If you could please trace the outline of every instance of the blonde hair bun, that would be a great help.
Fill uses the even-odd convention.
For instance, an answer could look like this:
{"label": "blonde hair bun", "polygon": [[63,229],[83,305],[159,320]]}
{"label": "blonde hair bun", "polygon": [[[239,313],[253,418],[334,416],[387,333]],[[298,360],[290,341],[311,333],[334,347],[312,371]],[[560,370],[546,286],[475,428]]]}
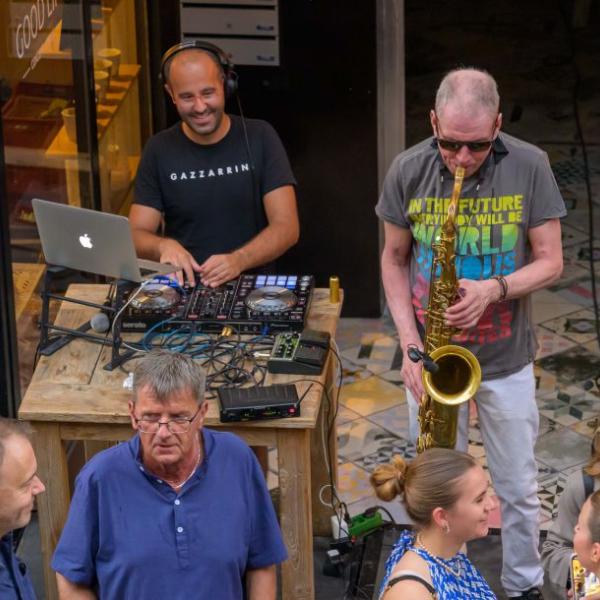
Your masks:
{"label": "blonde hair bun", "polygon": [[378,498],[384,501],[389,502],[399,495],[408,515],[416,525],[423,527],[430,524],[433,511],[438,507],[448,509],[455,504],[460,496],[462,479],[468,470],[475,467],[480,468],[476,460],[467,454],[455,450],[440,448],[432,448],[423,452],[408,462],[400,456],[394,456],[389,464],[379,465],[371,475],[370,481]]}
{"label": "blonde hair bun", "polygon": [[377,466],[370,477],[370,481],[378,498],[389,503],[398,495],[404,492],[404,482],[406,470],[408,466],[404,458],[398,455],[394,455],[392,459],[391,463]]}

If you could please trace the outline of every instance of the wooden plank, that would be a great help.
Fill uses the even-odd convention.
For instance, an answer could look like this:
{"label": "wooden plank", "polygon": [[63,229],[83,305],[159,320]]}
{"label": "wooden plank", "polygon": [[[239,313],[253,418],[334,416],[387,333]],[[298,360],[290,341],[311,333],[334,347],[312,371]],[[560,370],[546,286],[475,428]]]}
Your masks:
{"label": "wooden plank", "polygon": [[83,442],[84,444],[84,452],[85,462],[89,461],[90,459],[98,453],[111,447],[114,446],[114,442],[104,441],[91,440],[87,440]]}
{"label": "wooden plank", "polygon": [[[331,517],[334,513],[333,509],[324,505],[320,500],[320,492],[322,487],[326,485],[337,485],[337,434],[334,417],[336,411],[338,386],[337,375],[337,362],[331,354],[325,369],[325,384],[329,399],[323,394],[321,405],[316,427],[310,431],[311,439],[311,491],[314,535],[330,537],[331,533]],[[323,499],[331,499],[332,495],[330,488],[328,493],[323,494]],[[329,427],[333,420],[333,429],[329,437]]]}
{"label": "wooden plank", "polygon": [[308,430],[279,429],[278,434],[278,450],[280,497],[280,524],[289,557],[281,566],[282,596],[283,600],[314,600],[314,579],[312,543],[312,517],[310,491],[311,472],[310,467],[310,438]]}
{"label": "wooden plank", "polygon": [[133,436],[134,432],[130,424],[109,424],[105,425],[86,423],[61,423],[60,430],[61,439],[68,441],[84,440],[102,443],[111,443],[125,441],[129,440]]}
{"label": "wooden plank", "polygon": [[58,596],[54,571],[50,568],[50,561],[66,519],[70,501],[67,459],[63,443],[60,438],[60,428],[58,424],[48,423],[33,423],[35,433],[33,441],[38,465],[38,475],[46,486],[46,491],[36,497],[40,526],[40,534],[43,559],[43,573],[47,600],[57,600]]}
{"label": "wooden plank", "polygon": [[264,428],[251,428],[244,426],[235,427],[227,426],[220,426],[218,431],[228,431],[243,439],[249,446],[263,446],[274,447],[277,443],[277,431],[273,428],[268,429]]}
{"label": "wooden plank", "polygon": [[108,423],[129,424],[127,406],[132,394],[128,390],[105,387],[94,387],[84,384],[59,383],[52,379],[39,383],[31,384],[28,389],[26,397],[22,403],[19,412],[20,418],[25,420],[52,421],[68,423],[73,422],[106,424]]}
{"label": "wooden plank", "polygon": [[[66,441],[83,440],[102,442],[114,442],[127,441],[133,436],[134,432],[130,424],[106,424],[106,425],[83,423],[61,423],[60,430],[61,439]],[[277,435],[275,429],[256,429],[241,427],[223,426],[218,429],[228,431],[245,440],[248,445],[274,447],[277,442]]]}
{"label": "wooden plank", "polygon": [[340,302],[335,304],[330,303],[329,298],[329,290],[326,288],[316,288],[314,291],[310,309],[307,318],[307,327],[313,329],[321,331],[328,331],[334,338],[343,302],[344,291],[340,289]]}
{"label": "wooden plank", "polygon": [[[129,423],[128,403],[131,398],[131,392],[123,387],[88,385],[84,383],[60,383],[58,377],[54,376],[41,382],[31,383],[19,410],[20,418],[25,420],[54,421],[68,423],[124,424]],[[319,386],[314,385],[301,404],[303,413],[300,417],[272,420],[251,421],[232,425],[243,429],[304,428],[314,428],[316,421],[316,412],[320,402]],[[210,427],[223,427],[232,426],[220,422],[217,400],[211,398],[205,424]]]}
{"label": "wooden plank", "polygon": [[14,295],[15,297],[15,317],[18,321],[36,290],[40,280],[45,270],[46,264],[12,262]]}

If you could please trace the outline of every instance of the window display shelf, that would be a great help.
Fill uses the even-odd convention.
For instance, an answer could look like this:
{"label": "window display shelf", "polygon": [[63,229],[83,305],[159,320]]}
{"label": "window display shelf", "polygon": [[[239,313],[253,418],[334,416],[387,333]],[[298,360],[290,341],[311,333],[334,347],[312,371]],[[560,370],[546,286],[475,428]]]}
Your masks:
{"label": "window display shelf", "polygon": [[[111,79],[109,88],[103,101],[97,104],[97,116],[98,136],[101,140],[118,114],[128,94],[137,80],[141,65],[132,65],[122,64],[119,69],[119,75]],[[67,135],[66,129],[63,125],[46,151],[46,155],[58,155],[66,157],[73,157],[77,155],[77,146],[75,142],[71,141]]]}

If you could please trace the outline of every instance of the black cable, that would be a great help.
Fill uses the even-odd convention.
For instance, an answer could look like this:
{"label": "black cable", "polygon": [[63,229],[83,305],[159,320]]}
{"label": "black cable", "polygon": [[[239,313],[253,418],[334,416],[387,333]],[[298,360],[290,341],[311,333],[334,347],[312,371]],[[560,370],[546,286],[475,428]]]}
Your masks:
{"label": "black cable", "polygon": [[33,361],[31,375],[33,376],[37,367],[38,362],[40,357],[40,352],[39,354],[40,348],[40,340],[38,340],[35,351],[34,355],[34,359]]}
{"label": "black cable", "polygon": [[367,591],[365,588],[358,585],[359,572],[353,571],[351,568],[355,566],[359,561],[362,562],[364,550],[364,541],[360,544],[356,544],[351,551],[344,568],[343,577],[344,583],[346,584],[343,599],[346,600],[358,600],[364,598],[368,600],[372,600],[372,590]]}
{"label": "black cable", "polygon": [[[333,415],[331,415],[331,402],[328,403],[328,415],[329,421],[328,425],[327,440],[328,451],[330,450],[332,441],[331,440],[332,434],[336,433],[336,429],[335,425],[338,414],[340,402],[340,397],[343,380],[343,367],[341,358],[338,353],[332,345],[330,345],[330,350],[337,359],[339,368],[339,379],[335,405],[335,410]],[[340,507],[345,507],[345,513],[347,516],[348,512],[346,504],[342,502],[337,494],[337,491],[333,483],[333,465],[330,465],[330,480],[332,499],[333,501],[334,498]],[[341,521],[338,513],[338,523],[339,521],[338,531],[341,531]],[[333,458],[337,461],[337,455]]]}
{"label": "black cable", "polygon": [[332,434],[335,430],[335,424],[339,410],[341,389],[343,380],[343,369],[341,357],[331,344],[329,349],[337,359],[339,367],[339,378],[335,401],[335,411],[333,411],[332,401],[328,391],[326,385],[317,380],[306,378],[295,379],[288,383],[292,384],[304,382],[316,383],[322,387],[327,403],[327,412],[325,421],[327,426],[326,443],[326,453],[327,451],[326,463],[328,467],[329,483],[331,494],[331,505],[338,520],[338,532],[342,531],[342,522],[339,511],[334,507],[337,504],[338,509],[344,511],[345,515],[348,515],[347,506],[338,496],[333,479],[333,471],[334,467],[333,460],[337,465],[337,455],[331,461],[331,447],[332,443],[331,438]]}
{"label": "black cable", "polygon": [[250,164],[250,170],[252,190],[253,208],[253,214],[255,225],[258,231],[261,227],[261,220],[260,216],[264,209],[260,193],[260,189],[257,190],[256,172],[255,165],[250,145],[246,122],[239,92],[236,92],[236,100],[241,119],[244,139],[246,150]]}
{"label": "black cable", "polygon": [[141,352],[143,353],[135,353],[122,359],[119,363],[118,368],[124,373],[128,375],[131,373],[125,369],[124,366],[127,363],[133,360],[135,360],[142,357],[145,353]]}
{"label": "black cable", "polygon": [[[109,324],[95,361],[90,373],[89,379],[87,383],[90,384],[94,374],[100,358],[106,345],[109,335],[113,331]],[[106,306],[112,306],[114,298],[113,297],[114,293],[116,293],[116,286],[111,281],[105,302]]]}
{"label": "black cable", "polygon": [[570,54],[570,61],[575,77],[575,83],[572,90],[572,98],[575,123],[582,154],[588,209],[588,238],[589,260],[591,275],[591,283],[597,343],[600,349],[600,312],[596,286],[596,277],[594,265],[593,207],[589,165],[587,147],[583,133],[579,111],[579,95],[582,78],[575,57],[575,38],[572,26],[561,0],[557,0],[558,9],[562,17],[566,33],[567,43]]}
{"label": "black cable", "polygon": [[377,509],[384,512],[389,518],[391,523],[395,526],[399,525],[398,524],[395,520],[390,511],[383,506],[379,505],[373,505],[375,506],[369,508],[373,509]]}
{"label": "black cable", "polygon": [[[325,384],[317,380],[306,378],[300,378],[287,382],[291,384],[306,382],[319,385],[322,389],[327,401],[327,412],[325,421],[328,428],[326,439],[326,448],[323,448],[327,454],[325,458],[328,469],[329,483],[331,494],[331,505],[338,519],[338,532],[342,531],[342,523],[340,515],[334,504],[334,500],[340,510],[344,506],[344,510],[347,514],[347,508],[345,503],[341,500],[337,494],[333,479],[333,466],[331,458],[331,431],[332,429],[330,419],[332,407],[332,402],[329,393]],[[338,392],[336,396],[336,402],[339,402],[339,392],[340,388],[338,386]],[[332,459],[337,461],[337,455]],[[335,414],[337,416],[337,408]],[[334,418],[333,423],[336,423]]]}
{"label": "black cable", "polygon": [[[236,332],[236,339],[222,338],[221,336],[207,345],[205,338],[201,343],[202,349],[198,352],[194,350],[194,344],[191,344],[189,354],[193,357],[199,359],[200,363],[207,371],[207,387],[211,393],[224,384],[229,387],[240,387],[250,381],[256,386],[261,385],[266,377],[266,366],[260,365],[254,356],[252,351],[259,343],[263,351],[272,348],[273,341],[265,336],[254,337],[248,342],[242,340],[240,332]],[[204,361],[199,357],[205,356]]]}
{"label": "black cable", "polygon": [[[259,335],[248,341],[243,340],[240,332],[234,330],[234,338],[212,335],[197,331],[195,327],[181,326],[170,331],[153,331],[151,335],[142,339],[143,345],[132,341],[128,345],[143,352],[155,347],[184,353],[195,359],[207,372],[207,397],[214,398],[214,390],[221,385],[240,387],[250,381],[255,385],[262,385],[266,376],[266,366],[260,365],[253,355],[254,349],[270,350],[274,342],[272,336]],[[128,358],[126,362],[142,355],[138,353]],[[179,336],[186,336],[183,340]]]}

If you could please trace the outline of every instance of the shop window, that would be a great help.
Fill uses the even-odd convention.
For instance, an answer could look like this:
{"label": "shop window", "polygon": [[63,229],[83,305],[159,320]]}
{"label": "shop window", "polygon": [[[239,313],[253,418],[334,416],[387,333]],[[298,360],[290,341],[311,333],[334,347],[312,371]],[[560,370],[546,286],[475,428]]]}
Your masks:
{"label": "shop window", "polygon": [[127,215],[132,198],[134,180],[143,144],[142,132],[147,130],[148,112],[141,83],[145,66],[137,48],[146,33],[145,3],[132,0],[114,0],[67,2],[56,0],[17,0],[0,3],[0,72],[8,94],[2,100],[1,116],[3,136],[5,191],[0,200],[8,217],[8,231],[1,231],[10,239],[10,257],[2,256],[0,260],[11,260],[14,295],[14,314],[17,324],[19,371],[22,391],[27,384],[31,374],[39,336],[38,321],[40,313],[39,286],[45,271],[45,262],[30,201],[35,198]]}

